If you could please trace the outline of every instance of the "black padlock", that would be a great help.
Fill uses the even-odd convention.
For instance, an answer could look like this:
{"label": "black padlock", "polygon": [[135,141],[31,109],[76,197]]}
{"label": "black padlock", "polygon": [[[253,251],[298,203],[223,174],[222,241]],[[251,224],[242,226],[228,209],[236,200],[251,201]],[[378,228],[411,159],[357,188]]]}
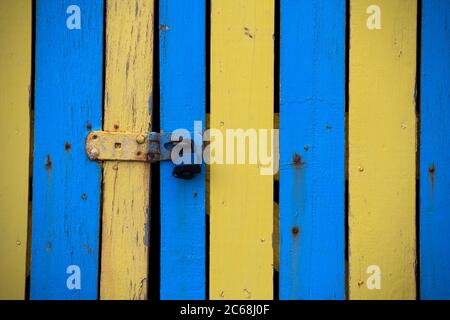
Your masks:
{"label": "black padlock", "polygon": [[194,179],[195,175],[201,173],[201,165],[199,164],[180,164],[182,165],[177,165],[173,168],[172,175],[176,178],[180,179],[189,180]]}

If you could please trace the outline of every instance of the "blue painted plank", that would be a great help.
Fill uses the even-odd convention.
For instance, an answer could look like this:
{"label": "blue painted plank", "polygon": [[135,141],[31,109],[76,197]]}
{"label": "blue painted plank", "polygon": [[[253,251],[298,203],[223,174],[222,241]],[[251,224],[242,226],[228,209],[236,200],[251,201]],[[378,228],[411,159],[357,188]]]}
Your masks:
{"label": "blue painted plank", "polygon": [[345,0],[330,1],[314,0],[309,1],[281,0],[280,103],[280,278],[279,291],[280,299],[344,299],[345,228],[344,197],[345,191],[344,158],[345,72]]}
{"label": "blue painted plank", "polygon": [[428,0],[423,2],[422,17],[422,50],[421,73],[421,112],[420,119],[421,123],[420,140],[420,293],[421,299],[450,299],[450,153],[450,96],[449,92],[450,86],[450,2],[446,0]]}
{"label": "blue painted plank", "polygon": [[[165,133],[181,128],[194,132],[194,121],[205,121],[205,0],[160,0],[160,126]],[[183,180],[174,178],[171,173],[174,166],[171,162],[163,162],[161,166],[160,182],[161,228],[161,286],[160,291],[161,299],[205,299],[205,274],[205,167],[202,165],[202,172],[192,180]]]}
{"label": "blue painted plank", "polygon": [[[103,0],[37,0],[35,104],[34,151],[31,278],[31,299],[97,299],[100,190],[100,165],[87,159],[84,149],[85,138],[89,130],[100,130],[102,122],[102,74]],[[67,10],[70,5],[79,6],[81,15],[81,29],[68,29],[66,21],[77,11]],[[80,289],[76,278],[78,270],[80,274]],[[69,20],[69,25],[77,27],[75,21]]]}

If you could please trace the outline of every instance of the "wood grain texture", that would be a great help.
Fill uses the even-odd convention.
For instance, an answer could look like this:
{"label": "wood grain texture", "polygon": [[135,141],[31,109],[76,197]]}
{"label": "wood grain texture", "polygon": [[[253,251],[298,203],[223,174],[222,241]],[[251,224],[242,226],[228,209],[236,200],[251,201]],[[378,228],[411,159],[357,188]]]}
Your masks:
{"label": "wood grain texture", "polygon": [[0,5],[0,118],[0,135],[2,139],[3,152],[0,158],[0,222],[1,230],[0,253],[1,258],[0,269],[0,300],[9,299],[25,299],[25,283],[27,239],[28,203],[30,116],[29,112],[31,69],[32,5],[30,1],[26,0],[2,1]]}
{"label": "wood grain texture", "polygon": [[[273,295],[273,251],[272,244],[273,222],[273,176],[260,174],[258,165],[228,165],[212,164],[210,170],[210,299],[271,299]],[[211,128],[216,128],[221,130],[242,128],[267,129],[273,128],[274,17],[274,0],[212,0],[211,23]]]}
{"label": "wood grain texture", "polygon": [[[88,0],[55,1],[51,0],[38,0],[36,16],[36,62],[34,140],[32,218],[31,299],[97,299],[98,272],[100,204],[100,179],[101,167],[87,158],[84,148],[84,140],[89,131],[101,129],[102,113],[101,103],[102,98],[103,30],[103,2]],[[81,12],[81,29],[68,29],[66,23],[69,16],[66,9],[72,5],[77,5]],[[71,274],[69,266],[76,266],[80,268],[80,289],[70,289],[67,285],[67,281]]]}
{"label": "wood grain texture", "polygon": [[[205,0],[190,1],[182,0],[161,0],[160,5],[160,91],[160,124],[162,131],[167,132],[182,128],[194,133],[194,121],[201,121],[204,127],[205,111],[205,16]],[[205,165],[201,166],[203,171],[192,180],[175,179],[172,175],[174,164],[168,160],[160,164],[161,252],[161,282],[160,295],[161,299],[204,299],[206,283],[205,274],[205,256],[206,252],[205,241]]]}
{"label": "wood grain texture", "polygon": [[423,1],[422,18],[422,49],[420,98],[421,96],[420,178],[420,299],[450,299],[450,243],[449,239],[450,231],[450,141],[448,137],[450,132],[450,97],[449,93],[450,85],[450,62],[449,58],[450,46],[450,2],[446,0],[430,0]]}
{"label": "wood grain texture", "polygon": [[[104,163],[103,198],[102,259],[101,274],[101,299],[147,299],[149,225],[150,165],[146,163],[114,162]],[[104,114],[104,131],[126,131],[146,134],[151,129],[152,98],[153,48],[153,1],[143,0],[107,0],[105,105]]]}
{"label": "wood grain texture", "polygon": [[[349,158],[349,285],[350,299],[414,299],[416,295],[415,270],[416,265],[415,212],[416,129],[415,106],[416,44],[417,0],[380,0],[376,3],[381,9],[381,29],[368,30],[367,21],[370,15],[365,10],[374,3],[370,0],[350,0],[350,19]],[[369,289],[367,283],[370,275],[366,269],[372,265],[378,266],[381,271],[381,289]]]}
{"label": "wood grain texture", "polygon": [[302,1],[294,0],[281,0],[280,106],[280,280],[279,291],[280,299],[344,299],[345,283],[345,225],[344,198],[345,192],[344,157],[345,69],[345,1],[333,1],[325,3],[320,0]]}

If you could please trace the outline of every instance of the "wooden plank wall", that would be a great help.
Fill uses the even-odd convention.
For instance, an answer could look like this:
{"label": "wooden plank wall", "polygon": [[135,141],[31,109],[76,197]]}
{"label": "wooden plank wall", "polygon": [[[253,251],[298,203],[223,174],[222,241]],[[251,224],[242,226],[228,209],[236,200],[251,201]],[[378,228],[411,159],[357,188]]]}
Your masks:
{"label": "wooden plank wall", "polygon": [[0,5],[0,68],[1,72],[0,83],[0,133],[3,151],[0,160],[0,226],[2,226],[0,246],[0,256],[2,257],[0,265],[0,299],[23,299],[25,295],[25,282],[27,242],[29,168],[30,116],[29,102],[31,101],[30,92],[32,53],[32,6],[30,1],[26,0],[2,1]]}
{"label": "wooden plank wall", "polygon": [[[147,299],[148,265],[150,174],[150,164],[141,162],[111,162],[104,163],[103,174],[103,208],[102,243],[101,288],[101,299]],[[104,131],[125,131],[146,134],[151,128],[153,69],[153,0],[106,0],[106,66],[104,120]]]}
{"label": "wooden plank wall", "polygon": [[345,285],[345,211],[344,140],[345,86],[345,1],[334,1],[325,3],[320,0],[307,1],[289,0],[281,0],[280,104],[280,282],[279,293],[281,299],[344,299]]}
{"label": "wooden plank wall", "polygon": [[[349,271],[350,299],[414,299],[416,295],[415,273],[416,269],[416,220],[415,216],[416,132],[415,103],[417,0],[378,0],[375,8],[373,0],[350,0],[350,62],[349,97]],[[382,19],[378,30],[377,17],[378,11]],[[378,289],[378,275],[382,281]]]}
{"label": "wooden plank wall", "polygon": [[[204,0],[187,1],[183,0],[163,0],[159,2],[160,10],[160,121],[161,131],[168,132],[182,128],[194,133],[194,121],[200,121],[204,127],[205,113],[205,83],[206,77],[205,52],[205,22],[206,16]],[[206,252],[205,241],[206,236],[205,223],[205,168],[203,164],[201,173],[191,180],[177,179],[171,175],[175,164],[167,161],[160,164],[161,248],[161,284],[160,293],[161,299],[204,299],[206,294],[205,259]]]}
{"label": "wooden plank wall", "polygon": [[[210,174],[210,299],[273,299],[273,260],[272,243],[273,221],[273,175],[260,175],[259,165],[230,165],[212,164]],[[273,128],[274,48],[274,14],[275,4],[273,0],[213,0],[212,4],[211,21],[211,128],[219,129],[224,133],[227,128],[235,129],[240,128],[269,129]]]}
{"label": "wooden plank wall", "polygon": [[[223,141],[213,140],[220,149],[212,152],[215,156],[232,151],[227,129],[274,129],[274,90],[280,90],[280,145],[279,206],[274,203],[274,176],[261,174],[262,164],[211,164],[209,174],[210,194],[206,194],[206,166],[192,181],[180,180],[172,176],[173,163],[161,163],[161,236],[160,295],[162,299],[272,299],[278,289],[280,299],[450,299],[450,251],[449,236],[450,144],[446,135],[450,122],[449,99],[450,3],[446,0],[301,0],[211,0],[211,13],[205,1],[159,0],[160,126],[165,133],[182,127],[194,132],[194,120],[205,121],[208,94],[207,73],[210,68],[210,126],[223,134]],[[28,262],[30,269],[30,299],[146,299],[149,290],[150,164],[134,162],[96,162],[88,160],[84,146],[86,134],[95,130],[146,133],[152,129],[153,97],[154,0],[36,0],[36,13],[28,0],[0,1],[0,133],[5,148],[0,159],[0,224],[3,228],[0,241],[0,299],[25,299]],[[275,22],[276,6],[280,6],[280,83],[275,84]],[[345,237],[345,172],[348,176],[348,268],[346,274]],[[29,220],[29,165],[32,160],[31,224]],[[32,56],[33,13],[36,21],[35,62]],[[345,117],[346,84],[348,80],[348,124]],[[279,270],[279,289],[274,287],[274,269]],[[206,64],[210,28],[210,66]],[[209,235],[205,215],[208,208],[210,216]],[[33,103],[35,108],[33,128],[30,121]],[[27,259],[27,246],[31,243],[31,259]],[[345,129],[349,131],[346,155]],[[33,62],[35,66],[35,79],[31,79]],[[105,83],[103,88],[103,61],[105,65]],[[30,131],[34,137],[30,151]],[[416,30],[420,18],[422,30]]]}
{"label": "wooden plank wall", "polygon": [[450,122],[450,97],[449,93],[450,83],[450,62],[449,58],[450,46],[450,36],[449,32],[450,18],[450,2],[445,0],[429,0],[423,1],[422,16],[422,34],[420,106],[420,202],[420,294],[422,299],[450,299],[450,243],[449,239],[450,231],[450,141],[448,137]]}
{"label": "wooden plank wall", "polygon": [[84,150],[84,140],[89,131],[101,129],[102,112],[103,2],[99,0],[72,0],[68,1],[38,0],[36,16],[36,63],[33,182],[32,217],[31,299],[97,299],[99,240],[100,176],[101,168],[97,163],[89,161]]}

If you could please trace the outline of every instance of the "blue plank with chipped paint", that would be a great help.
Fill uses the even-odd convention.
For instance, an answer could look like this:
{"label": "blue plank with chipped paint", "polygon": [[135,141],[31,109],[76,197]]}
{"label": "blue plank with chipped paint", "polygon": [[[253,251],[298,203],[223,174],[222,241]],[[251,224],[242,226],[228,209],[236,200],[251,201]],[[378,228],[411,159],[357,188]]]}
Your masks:
{"label": "blue plank with chipped paint", "polygon": [[280,12],[281,18],[280,86],[280,280],[279,289],[280,299],[344,299],[345,223],[344,201],[345,187],[344,165],[345,65],[345,0],[325,2],[320,0],[303,1],[293,0],[282,0]]}
{"label": "blue plank with chipped paint", "polygon": [[450,231],[450,142],[448,137],[450,133],[450,61],[448,55],[450,51],[450,2],[446,0],[430,0],[423,1],[422,18],[422,50],[420,95],[421,99],[420,134],[420,295],[421,299],[450,299],[450,242],[448,238]]}
{"label": "blue plank with chipped paint", "polygon": [[[201,0],[190,1],[182,0],[160,0],[160,126],[165,133],[181,128],[194,132],[194,121],[205,121],[205,1]],[[192,180],[184,180],[173,178],[172,173],[174,165],[170,162],[162,162],[161,167],[160,181],[161,231],[161,284],[160,291],[161,299],[205,299],[205,169],[203,165],[201,173]]]}
{"label": "blue plank with chipped paint", "polygon": [[[97,299],[100,190],[100,165],[87,159],[84,149],[84,143],[88,130],[101,130],[102,118],[102,72],[103,0],[38,0],[36,18],[36,60],[33,191],[31,277],[31,299]],[[81,21],[80,29],[68,29],[67,18],[70,27],[77,27],[78,7]]]}

